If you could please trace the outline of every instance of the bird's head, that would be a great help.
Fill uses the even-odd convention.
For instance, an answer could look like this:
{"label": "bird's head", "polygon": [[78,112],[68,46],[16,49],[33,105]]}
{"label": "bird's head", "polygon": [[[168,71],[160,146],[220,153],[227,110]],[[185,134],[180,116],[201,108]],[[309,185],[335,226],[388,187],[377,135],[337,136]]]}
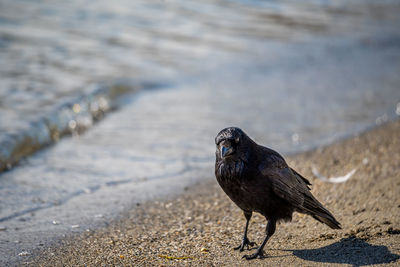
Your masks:
{"label": "bird's head", "polygon": [[241,158],[242,156],[247,154],[246,151],[247,144],[250,139],[240,128],[234,127],[229,127],[224,129],[219,132],[215,139],[216,149],[216,155],[217,159],[225,159],[223,160],[230,159],[235,160]]}

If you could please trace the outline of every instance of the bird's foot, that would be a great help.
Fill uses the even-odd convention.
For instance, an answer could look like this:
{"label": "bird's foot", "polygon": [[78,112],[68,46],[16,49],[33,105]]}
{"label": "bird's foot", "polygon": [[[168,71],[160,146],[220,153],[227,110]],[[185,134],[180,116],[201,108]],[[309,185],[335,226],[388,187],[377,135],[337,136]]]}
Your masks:
{"label": "bird's foot", "polygon": [[240,252],[244,251],[244,247],[246,246],[248,250],[249,246],[253,246],[257,244],[254,242],[248,241],[250,240],[246,237],[244,238],[243,238],[242,242],[239,246],[234,248],[234,250],[239,250]]}
{"label": "bird's foot", "polygon": [[241,258],[243,259],[244,257],[246,260],[250,260],[258,258],[264,258],[265,256],[263,252],[263,250],[257,250],[257,252],[253,254],[249,255],[245,255]]}

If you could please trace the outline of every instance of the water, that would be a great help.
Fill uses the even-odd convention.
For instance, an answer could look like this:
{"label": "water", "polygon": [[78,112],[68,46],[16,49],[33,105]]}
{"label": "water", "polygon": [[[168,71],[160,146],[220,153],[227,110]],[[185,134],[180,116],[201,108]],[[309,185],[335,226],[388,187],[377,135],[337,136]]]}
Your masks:
{"label": "water", "polygon": [[[90,93],[93,86],[106,83],[110,91],[118,78],[128,78],[135,81],[170,82],[177,84],[189,76],[196,80],[205,70],[214,69],[214,73],[206,78],[211,80],[218,77],[223,72],[233,72],[232,66],[242,64],[242,58],[248,61],[254,57],[263,64],[271,59],[278,62],[285,51],[268,47],[272,42],[287,43],[331,36],[331,38],[358,37],[367,45],[371,42],[373,47],[375,40],[370,40],[368,34],[380,34],[384,40],[377,40],[393,46],[398,45],[398,13],[400,8],[398,1],[332,1],[279,1],[235,1],[231,0],[217,1],[98,1],[94,4],[90,1],[0,1],[0,58],[2,62],[0,69],[1,82],[0,87],[0,169],[10,168],[24,156],[58,140],[64,133],[74,133],[68,121],[75,120],[73,115],[60,116],[60,109],[69,109],[84,96]],[[251,71],[243,68],[237,74],[247,76],[255,72],[262,76],[266,74],[265,69],[253,67]],[[97,115],[88,114],[79,126],[86,128],[91,126]],[[246,88],[244,81],[240,81],[236,88]],[[105,93],[99,97],[110,101],[109,94]],[[388,66],[391,72],[397,67],[395,62]],[[91,106],[89,101],[83,104],[89,111]],[[288,64],[297,63],[290,56]],[[324,54],[324,50],[316,52]]]}
{"label": "water", "polygon": [[[394,118],[400,113],[400,22],[398,1],[301,1],[138,1],[14,1],[0,1],[0,159],[7,164],[48,144],[57,144],[25,159],[14,169],[0,175],[0,226],[7,229],[1,232],[0,250],[5,262],[17,259],[22,250],[32,250],[39,243],[45,244],[72,231],[80,231],[105,223],[131,205],[149,199],[162,198],[198,181],[213,178],[214,137],[223,127],[238,125],[257,141],[285,153],[293,153],[331,142],[340,138]],[[81,228],[70,228],[78,223]]]}

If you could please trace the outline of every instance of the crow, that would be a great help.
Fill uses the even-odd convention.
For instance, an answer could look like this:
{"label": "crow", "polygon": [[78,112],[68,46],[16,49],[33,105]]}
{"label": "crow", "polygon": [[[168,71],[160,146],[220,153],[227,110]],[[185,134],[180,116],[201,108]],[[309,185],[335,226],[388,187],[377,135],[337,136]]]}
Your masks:
{"label": "crow", "polygon": [[275,231],[277,221],[291,221],[293,212],[298,212],[310,215],[318,221],[326,224],[333,229],[341,229],[340,224],[334,217],[310,192],[310,182],[296,171],[288,166],[283,157],[275,151],[266,147],[257,144],[240,129],[235,127],[222,129],[215,138],[216,152],[215,175],[219,184],[232,201],[243,211],[246,221],[244,232],[241,244],[233,249],[243,251],[247,247],[256,245],[247,238],[248,225],[254,211],[263,215],[268,222],[266,229],[266,235],[262,243],[253,255],[243,255],[247,260],[264,257],[263,248]]}

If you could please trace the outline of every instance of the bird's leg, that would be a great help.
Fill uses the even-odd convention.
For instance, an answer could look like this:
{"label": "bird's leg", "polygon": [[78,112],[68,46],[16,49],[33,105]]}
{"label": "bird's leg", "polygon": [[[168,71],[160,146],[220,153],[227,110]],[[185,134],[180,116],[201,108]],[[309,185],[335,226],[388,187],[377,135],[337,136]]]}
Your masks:
{"label": "bird's leg", "polygon": [[248,260],[254,259],[258,257],[261,258],[263,257],[263,249],[265,245],[269,239],[274,233],[276,228],[276,221],[270,220],[267,225],[266,232],[266,236],[262,243],[255,253],[251,255],[245,255],[241,258],[245,258]]}
{"label": "bird's leg", "polygon": [[247,237],[247,234],[249,222],[252,216],[252,212],[244,212],[244,215],[246,219],[246,223],[244,232],[243,237],[241,244],[237,247],[233,248],[236,250],[243,251],[245,246],[247,246],[247,248],[256,244],[254,242],[250,242]]}

